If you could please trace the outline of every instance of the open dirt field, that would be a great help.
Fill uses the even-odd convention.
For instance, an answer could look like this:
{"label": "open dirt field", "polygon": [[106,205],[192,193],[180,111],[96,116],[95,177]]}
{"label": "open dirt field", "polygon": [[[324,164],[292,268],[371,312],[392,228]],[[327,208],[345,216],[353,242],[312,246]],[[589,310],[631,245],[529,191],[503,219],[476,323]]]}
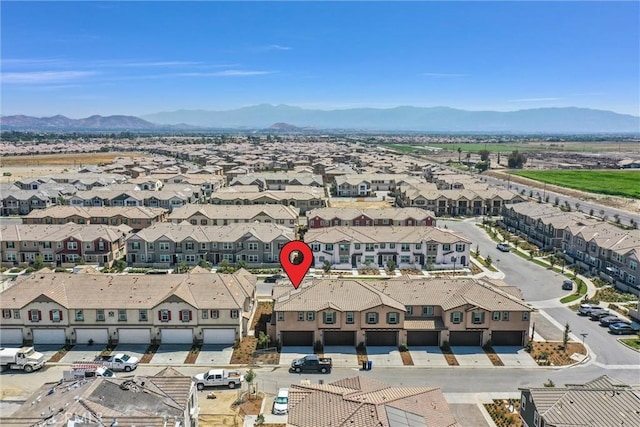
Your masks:
{"label": "open dirt field", "polygon": [[[242,421],[237,409],[230,407],[238,396],[237,390],[223,390],[210,388],[198,393],[198,405],[200,408],[199,425],[211,427],[218,426],[242,426]],[[216,399],[207,399],[207,394],[211,392],[215,393]]]}

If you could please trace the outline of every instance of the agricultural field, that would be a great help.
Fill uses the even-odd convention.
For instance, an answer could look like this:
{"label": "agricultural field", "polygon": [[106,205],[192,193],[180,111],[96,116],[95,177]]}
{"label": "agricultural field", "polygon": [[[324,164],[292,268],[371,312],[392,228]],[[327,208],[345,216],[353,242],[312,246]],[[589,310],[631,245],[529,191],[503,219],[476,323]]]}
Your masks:
{"label": "agricultural field", "polygon": [[594,193],[640,199],[640,171],[625,171],[615,170],[599,171],[565,170],[561,171],[555,170],[547,171],[522,171],[512,172],[513,174],[538,181],[578,190]]}
{"label": "agricultural field", "polygon": [[54,154],[46,154],[22,156],[6,156],[0,157],[0,166],[5,167],[46,166],[63,166],[96,165],[102,163],[111,163],[115,158],[122,157],[147,157],[147,155],[140,153],[106,152],[98,153],[76,153]]}
{"label": "agricultural field", "polygon": [[517,143],[515,142],[507,142],[503,143],[429,143],[425,145],[393,144],[385,145],[390,149],[407,153],[418,152],[422,152],[431,148],[454,152],[459,148],[464,152],[476,153],[485,149],[493,153],[501,152],[508,153],[517,150],[521,152],[542,152],[546,151],[559,152],[572,152],[576,153],[583,152],[639,152],[640,148],[637,142],[525,142]]}

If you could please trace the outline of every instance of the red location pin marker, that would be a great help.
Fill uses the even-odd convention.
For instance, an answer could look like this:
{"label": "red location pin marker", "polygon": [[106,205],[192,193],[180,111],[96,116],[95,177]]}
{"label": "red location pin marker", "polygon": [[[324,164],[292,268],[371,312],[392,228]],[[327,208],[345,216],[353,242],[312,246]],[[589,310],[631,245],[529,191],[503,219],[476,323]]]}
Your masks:
{"label": "red location pin marker", "polygon": [[309,269],[313,261],[312,249],[303,241],[295,240],[296,241],[291,241],[284,245],[280,252],[279,259],[282,267],[291,281],[295,289],[297,290]]}

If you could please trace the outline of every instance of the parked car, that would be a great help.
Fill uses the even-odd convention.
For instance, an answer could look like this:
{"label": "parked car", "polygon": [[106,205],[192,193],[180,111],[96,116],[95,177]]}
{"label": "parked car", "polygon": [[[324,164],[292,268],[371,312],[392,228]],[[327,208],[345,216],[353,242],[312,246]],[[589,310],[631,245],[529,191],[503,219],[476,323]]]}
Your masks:
{"label": "parked car", "polygon": [[272,413],[275,415],[284,415],[288,414],[288,402],[289,388],[280,388],[274,401]]}
{"label": "parked car", "polygon": [[568,279],[567,279],[563,281],[562,285],[562,289],[565,290],[573,290],[574,284],[572,280]]}
{"label": "parked car", "polygon": [[601,310],[591,310],[589,313],[590,320],[594,321],[598,321],[602,318],[606,317],[611,316],[610,312],[608,310],[604,309],[599,309]]}
{"label": "parked car", "polygon": [[603,326],[608,326],[614,323],[624,323],[621,319],[616,316],[606,316],[600,319],[600,325]]}
{"label": "parked car", "polygon": [[505,243],[498,243],[497,245],[497,249],[503,252],[510,252],[510,248],[509,244]]}
{"label": "parked car", "polygon": [[122,353],[118,353],[114,355],[99,356],[93,361],[101,364],[106,367],[114,371],[122,371],[129,372],[136,369],[138,365],[139,361],[137,357],[132,356]]}
{"label": "parked car", "polygon": [[585,316],[589,316],[590,311],[602,309],[602,307],[596,305],[590,304],[581,304],[578,311],[578,314]]}
{"label": "parked car", "polygon": [[609,325],[609,329],[611,333],[616,334],[635,334],[639,332],[639,330],[630,324],[629,323],[621,322],[617,322],[619,323],[614,323]]}
{"label": "parked car", "polygon": [[215,386],[226,386],[233,389],[240,385],[244,380],[244,376],[238,371],[229,371],[221,369],[212,369],[207,372],[195,375],[194,379],[198,390],[202,390],[206,387]]}
{"label": "parked car", "polygon": [[275,283],[279,280],[284,278],[284,276],[280,275],[273,275],[264,279],[264,283]]}
{"label": "parked car", "polygon": [[303,372],[311,372],[330,373],[332,368],[332,358],[322,358],[315,355],[308,355],[304,357],[299,359],[294,359],[291,364],[290,371],[298,373]]}

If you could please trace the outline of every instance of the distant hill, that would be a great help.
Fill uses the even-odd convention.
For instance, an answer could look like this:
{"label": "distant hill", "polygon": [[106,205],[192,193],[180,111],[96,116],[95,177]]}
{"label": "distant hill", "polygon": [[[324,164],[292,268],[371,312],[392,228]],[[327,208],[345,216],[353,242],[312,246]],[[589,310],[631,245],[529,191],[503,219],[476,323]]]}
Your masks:
{"label": "distant hill", "polygon": [[153,130],[158,128],[158,126],[150,122],[144,120],[137,117],[120,115],[106,116],[95,115],[81,119],[71,119],[61,115],[40,118],[22,115],[17,115],[13,116],[4,116],[0,118],[0,125],[3,130],[39,130],[58,131],[81,130]]}
{"label": "distant hill", "polygon": [[297,126],[286,123],[274,123],[273,125],[269,126],[269,129],[273,130],[288,131],[294,131],[302,129],[298,127]]}
{"label": "distant hill", "polygon": [[306,109],[292,106],[264,104],[225,111],[183,110],[156,113],[141,117],[154,123],[165,124],[183,123],[189,125],[213,128],[247,128],[262,129],[270,127],[274,123],[284,123],[303,128],[330,129],[378,130],[454,132],[502,132],[553,133],[640,132],[640,117],[615,113],[609,111],[572,107],[531,109],[508,112],[486,111],[471,111],[442,107],[433,107],[427,108],[406,106],[387,109],[361,108],[337,110],[328,110]]}

